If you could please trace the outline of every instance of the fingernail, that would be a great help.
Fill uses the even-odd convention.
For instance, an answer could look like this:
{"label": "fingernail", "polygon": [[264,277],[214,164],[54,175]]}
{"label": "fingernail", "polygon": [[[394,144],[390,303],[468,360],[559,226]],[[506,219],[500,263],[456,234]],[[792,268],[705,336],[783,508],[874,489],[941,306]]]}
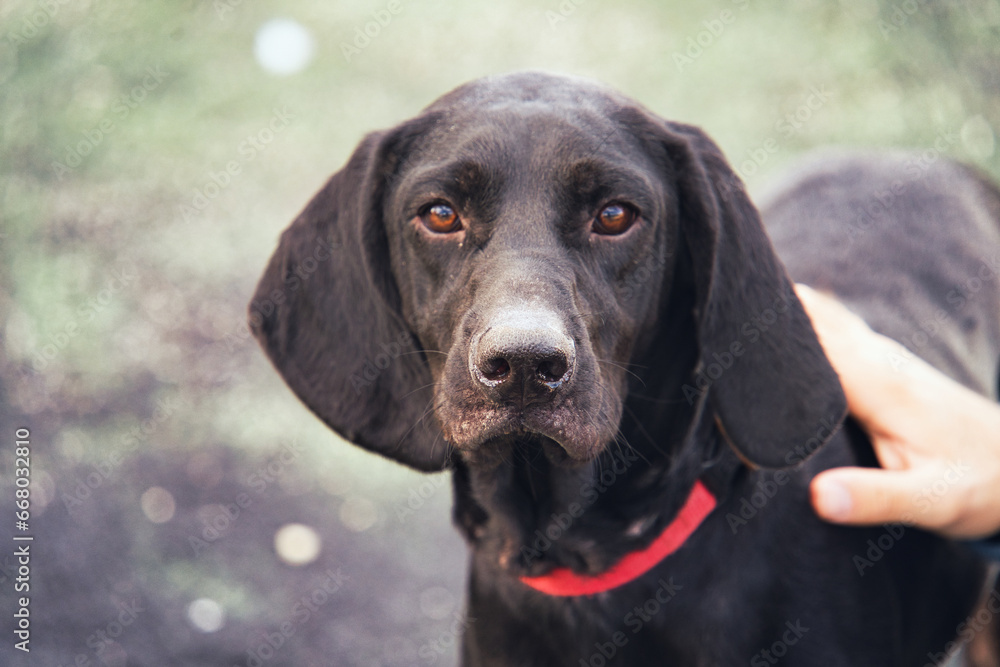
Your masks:
{"label": "fingernail", "polygon": [[826,516],[831,519],[838,520],[845,520],[849,518],[852,510],[853,504],[851,496],[846,487],[840,483],[833,480],[820,480],[818,483],[819,489],[820,503]]}

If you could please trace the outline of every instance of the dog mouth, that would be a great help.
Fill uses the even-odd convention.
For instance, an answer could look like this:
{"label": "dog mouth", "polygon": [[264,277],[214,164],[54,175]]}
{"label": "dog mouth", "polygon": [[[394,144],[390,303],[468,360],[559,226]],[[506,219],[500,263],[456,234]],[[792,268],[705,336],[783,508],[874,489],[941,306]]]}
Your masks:
{"label": "dog mouth", "polygon": [[591,462],[601,454],[616,437],[623,410],[623,392],[616,381],[610,385],[588,360],[591,356],[579,351],[572,380],[555,389],[547,387],[543,395],[527,395],[538,388],[501,396],[482,388],[464,362],[465,354],[449,355],[436,391],[435,417],[445,439],[458,451],[468,454],[467,460],[490,461],[511,451],[512,447],[533,447],[542,451],[551,462],[563,466],[580,465]]}
{"label": "dog mouth", "polygon": [[566,444],[546,434],[526,429],[520,429],[514,432],[492,435],[486,435],[479,440],[474,447],[463,448],[466,458],[470,462],[492,466],[518,458],[530,460],[542,455],[551,465],[564,468],[576,468],[586,464],[589,460],[579,460],[570,455],[569,450]]}
{"label": "dog mouth", "polygon": [[448,396],[439,409],[437,417],[446,438],[457,450],[473,454],[485,461],[491,460],[490,452],[508,453],[513,446],[540,448],[552,462],[565,467],[594,461],[614,437],[620,412],[606,406],[592,405],[575,397],[550,406],[536,404],[520,408],[509,406],[492,406],[479,401],[461,401]]}

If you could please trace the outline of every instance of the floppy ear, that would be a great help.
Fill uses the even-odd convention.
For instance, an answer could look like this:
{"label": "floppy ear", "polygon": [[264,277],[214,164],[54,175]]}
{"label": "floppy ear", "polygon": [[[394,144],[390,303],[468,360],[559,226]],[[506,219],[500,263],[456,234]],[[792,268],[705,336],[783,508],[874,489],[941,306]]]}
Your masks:
{"label": "floppy ear", "polygon": [[765,232],[758,213],[717,146],[700,129],[668,122],[667,148],[676,171],[679,199],[681,233],[690,255],[696,294],[695,316],[700,356],[694,374],[698,391],[708,390],[708,397],[724,436],[744,460],[755,466],[784,467],[798,462],[827,442],[846,414],[846,401],[838,378],[825,356],[809,320]]}
{"label": "floppy ear", "polygon": [[251,329],[290,388],[318,417],[347,440],[423,471],[440,470],[447,464],[448,450],[430,413],[432,379],[420,345],[400,317],[398,291],[391,276],[385,231],[382,220],[383,196],[404,128],[391,134],[378,133],[367,136],[342,170],[335,174],[282,235],[280,243],[260,281],[250,308]]}

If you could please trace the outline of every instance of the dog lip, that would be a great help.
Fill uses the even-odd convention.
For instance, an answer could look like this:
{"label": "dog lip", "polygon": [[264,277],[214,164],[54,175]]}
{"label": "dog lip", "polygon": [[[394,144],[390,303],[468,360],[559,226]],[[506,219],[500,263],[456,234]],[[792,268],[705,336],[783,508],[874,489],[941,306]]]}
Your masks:
{"label": "dog lip", "polygon": [[552,463],[563,464],[572,462],[581,463],[570,455],[565,445],[546,433],[524,429],[518,432],[493,435],[486,438],[479,443],[478,447],[482,449],[498,450],[509,447],[534,447],[541,450]]}
{"label": "dog lip", "polygon": [[521,415],[508,417],[505,423],[496,423],[467,440],[460,449],[481,450],[502,448],[521,441],[538,441],[552,461],[561,462],[572,461],[578,463],[587,462],[595,458],[602,448],[590,444],[573,442],[562,429],[547,428],[543,426],[533,425]]}
{"label": "dog lip", "polygon": [[516,441],[542,439],[549,440],[563,448],[564,444],[550,434],[542,431],[529,428],[523,422],[511,428],[488,429],[467,443],[472,447],[481,448],[504,444]]}

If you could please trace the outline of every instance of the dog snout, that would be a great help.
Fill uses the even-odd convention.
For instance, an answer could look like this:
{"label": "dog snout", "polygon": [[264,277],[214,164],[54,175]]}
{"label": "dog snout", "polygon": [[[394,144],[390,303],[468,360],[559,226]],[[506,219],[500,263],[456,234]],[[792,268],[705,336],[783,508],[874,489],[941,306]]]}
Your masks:
{"label": "dog snout", "polygon": [[545,399],[566,385],[572,377],[576,361],[575,344],[552,314],[536,311],[520,311],[506,314],[491,323],[475,341],[470,351],[470,371],[476,384],[488,397],[497,402],[518,404],[522,406]]}

